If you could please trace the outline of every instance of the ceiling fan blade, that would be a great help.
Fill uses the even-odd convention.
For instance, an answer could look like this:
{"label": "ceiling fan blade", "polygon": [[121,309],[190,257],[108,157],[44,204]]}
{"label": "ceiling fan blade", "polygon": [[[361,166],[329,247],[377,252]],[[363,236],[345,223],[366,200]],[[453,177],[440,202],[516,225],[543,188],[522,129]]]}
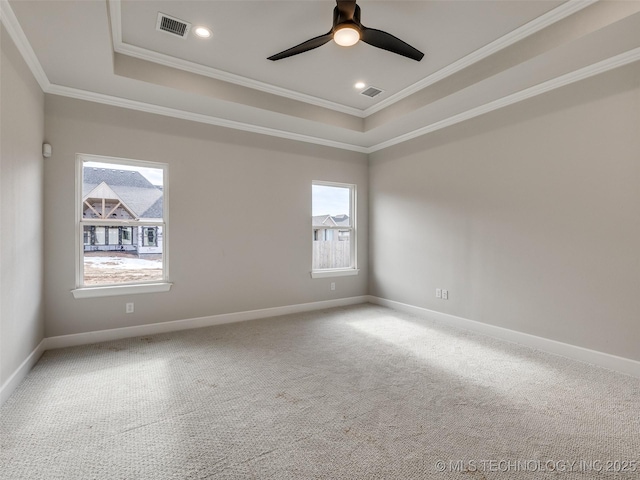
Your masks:
{"label": "ceiling fan blade", "polygon": [[317,48],[323,45],[331,40],[333,36],[333,32],[331,30],[329,33],[313,38],[293,47],[274,55],[268,57],[268,59],[274,61],[289,57],[295,55]]}
{"label": "ceiling fan blade", "polygon": [[419,61],[423,58],[424,54],[410,45],[396,37],[386,32],[380,30],[369,28],[363,26],[361,33],[361,40],[366,43],[375,47],[383,49],[409,58],[414,60]]}
{"label": "ceiling fan blade", "polygon": [[340,22],[349,21],[353,20],[354,15],[356,10],[356,0],[336,0],[337,6],[338,11],[340,15]]}

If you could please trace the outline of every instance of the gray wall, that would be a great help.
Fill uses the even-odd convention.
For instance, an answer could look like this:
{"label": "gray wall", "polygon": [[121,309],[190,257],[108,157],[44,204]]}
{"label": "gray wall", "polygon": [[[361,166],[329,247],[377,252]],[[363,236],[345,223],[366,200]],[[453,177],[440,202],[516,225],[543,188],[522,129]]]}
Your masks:
{"label": "gray wall", "polygon": [[[370,174],[370,294],[624,357],[640,360],[640,156],[640,63],[637,63],[371,155]],[[448,301],[435,299],[435,288],[447,288],[451,294]]]}
{"label": "gray wall", "polygon": [[1,25],[0,96],[1,111],[0,120],[1,144],[0,151],[0,379],[0,386],[10,377],[42,340],[44,333],[42,292],[43,274],[43,217],[42,204],[43,168],[42,145],[44,138],[44,95],[5,29]]}
{"label": "gray wall", "polygon": [[[367,294],[367,199],[368,168],[366,155],[243,132],[56,96],[46,95],[46,135],[53,148],[53,156],[45,165],[45,271],[46,336],[54,336],[326,300]],[[170,280],[175,284],[169,293],[75,300],[70,292],[75,286],[74,200],[75,153],[86,153],[169,163]],[[311,183],[314,179],[357,184],[359,197],[358,210],[360,235],[358,245],[362,269],[358,276],[311,280]],[[135,301],[135,314],[125,314],[125,302]],[[337,283],[337,291],[330,291],[330,281]]]}
{"label": "gray wall", "polygon": [[[0,337],[0,381],[5,382],[43,337],[77,333],[369,294],[639,360],[640,262],[640,187],[640,64],[632,65],[371,155],[369,166],[365,155],[189,122],[50,95],[44,96],[8,36],[2,28],[1,282]],[[75,287],[74,214],[74,165],[77,152],[164,162],[170,164],[170,265],[173,290],[160,294],[75,300],[69,292]],[[309,278],[311,252],[309,218],[312,180],[331,180],[359,185],[359,276],[330,279]],[[53,144],[54,156],[44,163],[44,199],[41,144],[44,139]],[[451,300],[435,300],[434,288],[448,288]],[[134,300],[137,312],[126,316],[123,304]],[[338,289],[331,293],[329,282],[336,281]],[[43,322],[43,297],[46,311],[46,332]]]}

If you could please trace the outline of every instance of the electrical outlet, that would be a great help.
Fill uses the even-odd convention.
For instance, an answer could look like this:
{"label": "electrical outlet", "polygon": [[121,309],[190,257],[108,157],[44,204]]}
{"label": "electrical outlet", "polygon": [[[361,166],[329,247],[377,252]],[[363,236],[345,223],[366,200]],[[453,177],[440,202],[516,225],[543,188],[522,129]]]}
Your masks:
{"label": "electrical outlet", "polygon": [[130,303],[126,303],[126,306],[125,311],[127,314],[134,313],[134,303],[132,302]]}
{"label": "electrical outlet", "polygon": [[337,290],[336,289],[336,286],[335,282],[331,282],[330,286],[330,290],[333,291]]}
{"label": "electrical outlet", "polygon": [[448,300],[448,290],[443,289],[442,292],[442,299],[447,300]]}
{"label": "electrical outlet", "polygon": [[442,291],[439,287],[438,289],[437,287],[435,295],[437,299],[438,298],[442,298]]}

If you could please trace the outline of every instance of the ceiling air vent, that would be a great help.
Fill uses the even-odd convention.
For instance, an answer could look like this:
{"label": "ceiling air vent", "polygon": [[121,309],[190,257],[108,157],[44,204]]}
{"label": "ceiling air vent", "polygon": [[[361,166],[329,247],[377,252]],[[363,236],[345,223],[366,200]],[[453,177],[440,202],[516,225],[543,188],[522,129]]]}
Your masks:
{"label": "ceiling air vent", "polygon": [[372,98],[377,96],[378,95],[384,91],[376,87],[370,86],[360,92],[361,94]]}
{"label": "ceiling air vent", "polygon": [[157,19],[156,30],[162,31],[179,37],[184,38],[188,35],[191,27],[190,23],[184,21],[159,12]]}

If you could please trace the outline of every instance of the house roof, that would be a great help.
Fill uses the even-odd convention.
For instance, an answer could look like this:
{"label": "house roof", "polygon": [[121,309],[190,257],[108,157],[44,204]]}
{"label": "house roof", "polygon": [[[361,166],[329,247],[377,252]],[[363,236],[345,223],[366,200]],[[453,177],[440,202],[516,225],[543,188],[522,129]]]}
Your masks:
{"label": "house roof", "polygon": [[85,167],[83,173],[83,198],[87,197],[97,186],[104,182],[127,206],[137,217],[150,219],[163,217],[163,191],[154,185],[137,171],[110,169],[91,167]]}
{"label": "house roof", "polygon": [[350,227],[350,221],[349,216],[345,214],[331,216],[333,215],[321,215],[312,217],[312,226],[317,227]]}
{"label": "house roof", "polygon": [[162,196],[157,199],[155,203],[148,208],[145,212],[144,216],[147,218],[163,218],[163,198]]}
{"label": "house roof", "polygon": [[83,195],[83,200],[94,199],[102,199],[114,201],[119,201],[118,205],[123,209],[133,218],[137,218],[139,217],[136,212],[132,210],[122,198],[109,187],[104,181],[94,188],[94,189]]}

